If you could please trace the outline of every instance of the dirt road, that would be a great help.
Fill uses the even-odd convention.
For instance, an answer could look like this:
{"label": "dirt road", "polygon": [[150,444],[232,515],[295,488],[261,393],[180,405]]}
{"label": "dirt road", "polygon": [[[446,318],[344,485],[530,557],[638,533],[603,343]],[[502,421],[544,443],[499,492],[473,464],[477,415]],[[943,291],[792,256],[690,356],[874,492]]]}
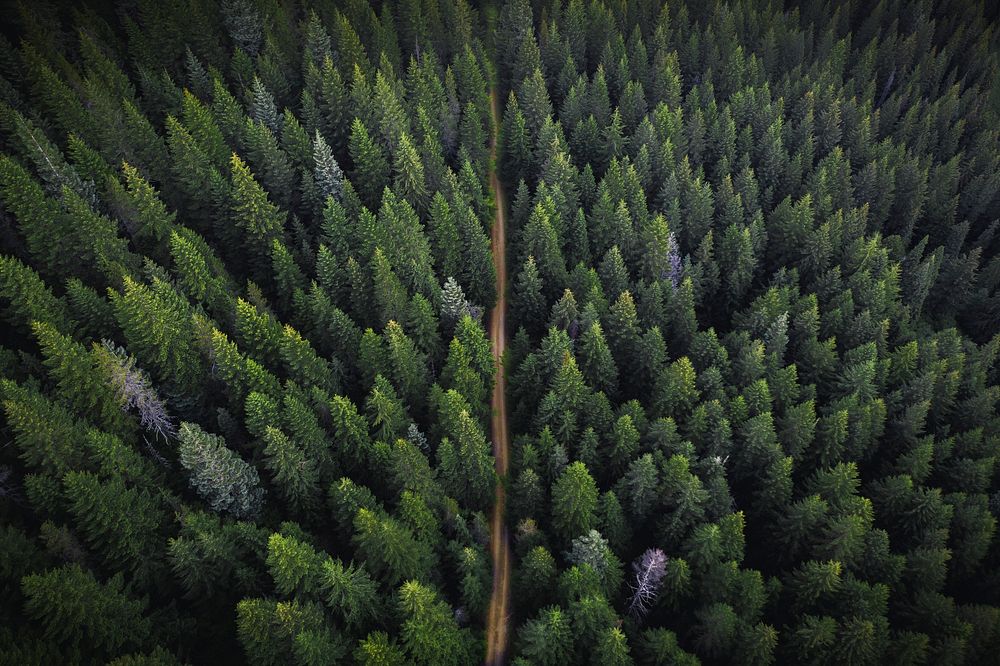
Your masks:
{"label": "dirt road", "polygon": [[[493,565],[493,585],[487,623],[485,664],[491,666],[503,664],[506,656],[510,591],[510,552],[509,537],[505,519],[505,491],[504,482],[508,470],[509,446],[505,395],[506,379],[501,359],[506,346],[505,318],[507,308],[506,295],[505,226],[505,198],[502,186],[494,168],[489,177],[496,204],[496,215],[491,234],[492,247],[496,274],[497,300],[490,316],[489,333],[497,371],[491,400],[492,414],[491,430],[498,482],[491,523],[491,545]],[[499,122],[499,106],[496,89],[492,87],[490,92],[493,126],[491,145],[491,155],[495,164]]]}

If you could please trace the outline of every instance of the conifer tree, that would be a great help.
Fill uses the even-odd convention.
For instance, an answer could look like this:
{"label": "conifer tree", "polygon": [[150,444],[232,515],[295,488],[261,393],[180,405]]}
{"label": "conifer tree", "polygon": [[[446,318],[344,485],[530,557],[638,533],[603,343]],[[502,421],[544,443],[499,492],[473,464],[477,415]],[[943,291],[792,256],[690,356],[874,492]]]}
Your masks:
{"label": "conifer tree", "polygon": [[312,152],[314,179],[317,189],[318,199],[324,203],[329,196],[339,201],[342,195],[344,177],[341,169],[334,156],[333,152],[317,128],[313,141]]}
{"label": "conifer tree", "polygon": [[473,657],[471,653],[472,646],[466,631],[459,628],[449,607],[443,602],[439,600],[433,590],[416,581],[406,581],[399,590],[399,607],[404,617],[401,635],[403,645],[412,660],[418,664],[463,664]]}
{"label": "conifer tree", "polygon": [[563,609],[557,606],[551,606],[542,609],[536,617],[528,621],[520,630],[522,644],[521,651],[534,663],[553,666],[571,659],[573,644],[573,636],[569,618]]}
{"label": "conifer tree", "polygon": [[445,282],[442,292],[441,318],[446,327],[454,327],[460,319],[470,313],[472,307],[466,298],[463,290],[454,277],[449,276]]}
{"label": "conifer tree", "polygon": [[553,511],[553,523],[560,537],[567,541],[589,530],[594,525],[598,495],[596,486],[585,465],[580,462],[574,462],[568,466],[553,485],[552,495]]}
{"label": "conifer tree", "polygon": [[252,120],[265,126],[273,132],[277,133],[280,127],[279,122],[279,113],[272,94],[268,91],[259,77],[254,77],[251,86],[249,115]]}
{"label": "conifer tree", "polygon": [[234,153],[231,160],[232,198],[231,212],[235,226],[242,232],[244,246],[251,256],[263,262],[270,257],[273,241],[282,237],[286,215],[271,202],[266,192],[255,179],[249,167]]}
{"label": "conifer tree", "polygon": [[306,452],[276,427],[267,427],[263,435],[265,463],[272,473],[275,483],[294,511],[301,512],[313,509],[316,504],[319,490],[318,481],[318,471],[315,461],[307,457]]}
{"label": "conifer tree", "polygon": [[115,316],[129,344],[140,359],[157,369],[161,377],[169,381],[178,389],[192,391],[192,398],[198,394],[194,391],[201,367],[187,323],[190,319],[189,306],[184,298],[167,283],[156,277],[150,286],[137,282],[126,276],[122,293],[109,289],[109,296],[114,308]]}
{"label": "conifer tree", "polygon": [[279,143],[277,137],[271,129],[262,123],[248,119],[244,134],[248,157],[255,172],[255,177],[275,201],[282,206],[287,208],[292,200],[291,196],[295,187],[295,170],[288,156]]}
{"label": "conifer tree", "polygon": [[408,420],[404,406],[393,387],[386,378],[379,374],[375,377],[374,384],[366,400],[366,409],[375,437],[383,442],[390,443],[403,436]]}
{"label": "conifer tree", "polygon": [[217,435],[207,433],[195,424],[184,422],[179,427],[179,457],[181,464],[190,474],[190,484],[209,504],[215,512],[227,511],[238,517],[250,517],[259,512],[265,492],[260,487],[257,471],[226,446],[223,439]]}
{"label": "conifer tree", "polygon": [[351,180],[357,185],[360,196],[364,204],[373,209],[377,207],[381,199],[383,189],[388,185],[390,172],[388,160],[382,147],[373,141],[365,125],[359,118],[355,118],[351,127],[349,146],[351,159],[354,165],[354,170]]}
{"label": "conifer tree", "polygon": [[103,482],[94,474],[87,472],[70,472],[63,479],[63,487],[70,509],[86,540],[108,565],[128,569],[140,580],[159,573],[159,555],[160,547],[158,534],[165,516],[158,499],[147,490],[127,486],[121,477],[115,477]]}
{"label": "conifer tree", "polygon": [[365,508],[359,508],[354,519],[355,542],[373,570],[389,584],[394,585],[403,579],[414,582],[427,579],[434,563],[434,556],[428,545],[416,539],[410,530],[391,517],[377,515]]}
{"label": "conifer tree", "polygon": [[110,656],[129,649],[140,649],[146,645],[152,632],[151,620],[143,615],[148,602],[130,597],[125,590],[125,580],[120,573],[103,583],[77,564],[68,564],[45,572],[24,576],[21,584],[25,600],[25,609],[28,615],[40,623],[47,639],[82,654]]}
{"label": "conifer tree", "polygon": [[424,168],[419,155],[413,144],[409,134],[403,133],[399,139],[399,145],[395,154],[393,167],[394,177],[394,188],[398,194],[409,202],[419,213],[426,210],[428,196]]}

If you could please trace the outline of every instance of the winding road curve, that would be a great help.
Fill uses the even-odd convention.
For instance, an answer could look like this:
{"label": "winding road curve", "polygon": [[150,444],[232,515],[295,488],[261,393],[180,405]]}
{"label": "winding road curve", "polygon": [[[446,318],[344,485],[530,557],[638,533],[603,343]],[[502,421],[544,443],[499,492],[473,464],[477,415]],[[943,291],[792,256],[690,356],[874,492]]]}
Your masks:
{"label": "winding road curve", "polygon": [[493,565],[493,583],[487,623],[485,665],[498,666],[505,663],[510,599],[510,548],[508,531],[505,519],[505,481],[508,470],[509,446],[505,395],[506,379],[501,357],[506,347],[505,321],[507,308],[506,297],[505,225],[505,195],[495,169],[499,120],[499,104],[495,86],[490,91],[492,123],[493,127],[490,152],[494,166],[489,175],[496,205],[496,215],[491,234],[491,239],[496,277],[497,299],[490,316],[489,332],[496,368],[496,374],[491,401],[492,414],[491,429],[497,477],[495,500],[491,521],[491,546]]}

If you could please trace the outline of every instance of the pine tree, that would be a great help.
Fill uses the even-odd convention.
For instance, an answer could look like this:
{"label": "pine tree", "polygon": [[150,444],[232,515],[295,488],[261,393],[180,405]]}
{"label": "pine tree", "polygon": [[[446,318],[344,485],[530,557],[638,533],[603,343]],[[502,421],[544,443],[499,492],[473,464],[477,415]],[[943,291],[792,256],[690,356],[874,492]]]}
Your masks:
{"label": "pine tree", "polygon": [[552,492],[552,506],[553,524],[562,540],[568,541],[589,530],[594,525],[598,496],[596,485],[585,465],[580,462],[574,462],[567,467],[553,485]]}
{"label": "pine tree", "polygon": [[276,134],[280,131],[279,113],[273,97],[264,85],[260,78],[255,76],[250,86],[250,96],[249,115],[252,120],[265,126]]}
{"label": "pine tree", "polygon": [[249,168],[237,155],[233,154],[231,161],[232,195],[231,211],[235,225],[244,235],[243,243],[250,256],[264,263],[270,257],[273,241],[282,237],[286,215],[270,201],[267,193],[255,179]]}
{"label": "pine tree", "polygon": [[184,126],[196,143],[216,168],[223,170],[228,160],[229,151],[222,133],[209,110],[199,99],[189,91],[185,90],[183,100],[182,121]]}
{"label": "pine tree", "polygon": [[135,168],[126,162],[121,166],[128,189],[121,190],[117,203],[127,209],[127,224],[133,238],[140,242],[148,243],[151,250],[173,231],[176,213],[169,211],[150,182]]}
{"label": "pine tree", "polygon": [[[471,405],[486,405],[486,388],[482,379],[472,366],[472,361],[470,353],[457,338],[453,338],[450,344],[446,361],[441,376],[444,388],[457,390]],[[476,412],[482,422],[484,416],[482,408]]]}
{"label": "pine tree", "polygon": [[207,433],[195,424],[185,422],[180,424],[179,435],[180,442],[179,457],[181,464],[190,474],[190,484],[209,504],[215,512],[227,511],[240,518],[253,516],[260,510],[265,492],[260,487],[257,471],[226,446],[221,437]]}
{"label": "pine tree", "polygon": [[360,467],[367,463],[372,454],[368,428],[364,418],[358,411],[356,406],[347,398],[343,396],[333,396],[330,407],[331,429],[338,442],[341,459],[347,459],[352,467]]}
{"label": "pine tree", "polygon": [[427,360],[417,349],[414,343],[406,334],[398,322],[389,321],[384,331],[388,351],[392,377],[394,385],[398,387],[402,397],[407,404],[419,406],[425,403],[425,397],[423,391],[429,382],[427,371]]}
{"label": "pine tree", "polygon": [[312,546],[293,537],[274,532],[267,540],[267,552],[266,563],[277,592],[285,596],[298,595],[318,586],[322,568],[326,562],[323,556],[315,551]]}
{"label": "pine tree", "polygon": [[109,296],[115,311],[115,316],[132,350],[143,363],[156,369],[161,377],[178,389],[188,391],[193,399],[198,396],[197,383],[201,370],[201,363],[196,352],[190,328],[187,324],[191,317],[189,307],[185,299],[168,284],[157,278],[148,286],[134,281],[126,275],[122,293],[109,289]]}
{"label": "pine tree", "polygon": [[103,482],[94,474],[87,472],[70,472],[63,479],[63,487],[70,509],[86,540],[108,565],[128,569],[140,580],[160,573],[159,556],[161,547],[158,535],[165,516],[157,497],[146,490],[127,486],[121,477],[115,477]]}
{"label": "pine tree", "polygon": [[76,564],[68,564],[61,567],[23,577],[21,585],[27,614],[40,623],[46,638],[71,650],[81,650],[85,654],[111,656],[123,650],[142,648],[146,646],[152,632],[151,620],[143,615],[148,602],[130,597],[125,590],[124,578],[119,573],[104,583]]}
{"label": "pine tree", "polygon": [[607,628],[603,634],[593,659],[594,663],[618,666],[630,666],[634,664],[629,651],[626,635],[619,628]]}
{"label": "pine tree", "polygon": [[533,663],[551,666],[567,662],[572,658],[573,648],[573,636],[569,618],[563,609],[557,606],[551,606],[542,609],[535,618],[528,621],[518,632],[521,638],[521,652]]}
{"label": "pine tree", "polygon": [[401,580],[415,581],[428,579],[435,557],[427,544],[415,539],[412,532],[393,518],[388,516],[379,516],[365,508],[360,508],[354,519],[355,536],[354,540],[359,550],[365,557],[367,564],[390,585],[398,584]]}
{"label": "pine tree", "polygon": [[395,153],[393,169],[394,175],[394,188],[397,194],[409,202],[419,214],[426,211],[428,202],[428,195],[424,167],[409,135],[404,132],[399,138],[399,144]]}
{"label": "pine tree", "polygon": [[348,650],[341,640],[329,627],[320,605],[314,602],[280,601],[251,598],[245,598],[236,604],[237,633],[248,661],[254,664],[275,664],[290,654],[298,661],[305,663],[326,663],[337,660],[346,654]]}
{"label": "pine tree", "polygon": [[36,390],[18,384],[9,380],[0,380],[0,394],[3,398],[3,407],[22,460],[30,467],[61,475],[70,470],[83,468],[83,442],[86,431],[85,425],[75,419],[66,408],[49,400]]}
{"label": "pine tree", "polygon": [[482,509],[487,507],[492,496],[492,480],[494,476],[494,464],[489,445],[478,423],[469,412],[468,403],[464,397],[452,389],[445,393],[440,409],[440,418],[448,439],[443,440],[438,450],[439,465],[442,475],[442,481],[447,491],[453,494],[467,506]]}
{"label": "pine tree", "polygon": [[31,325],[50,375],[57,385],[62,398],[79,414],[90,414],[101,425],[110,430],[124,428],[126,424],[122,416],[122,406],[106,378],[100,371],[95,358],[84,346],[61,334],[50,325],[36,321]]}
{"label": "pine tree", "polygon": [[498,148],[499,156],[499,166],[505,182],[513,183],[525,179],[530,179],[534,171],[534,160],[532,154],[527,122],[517,102],[517,98],[512,91],[509,96],[503,117],[503,123],[500,130],[500,140]]}
{"label": "pine tree", "polygon": [[410,580],[403,584],[399,592],[399,608],[404,618],[401,635],[403,645],[413,662],[419,664],[464,664],[475,658],[472,653],[474,646],[467,631],[459,628],[453,613],[446,603],[438,599],[434,591],[417,581]]}
{"label": "pine tree", "polygon": [[333,152],[317,128],[312,148],[313,170],[319,201],[325,202],[328,197],[333,197],[336,201],[341,201],[344,177],[340,167],[335,158]]}
{"label": "pine tree", "polygon": [[545,311],[545,300],[543,294],[543,284],[534,257],[529,254],[515,280],[511,307],[514,320],[521,322],[534,333],[539,332],[539,326]]}
{"label": "pine tree", "polygon": [[283,328],[279,352],[283,367],[290,378],[307,388],[315,386],[328,393],[337,393],[340,383],[339,378],[340,372],[339,365],[331,362],[318,355],[308,340],[292,327],[286,324]]}
{"label": "pine tree", "polygon": [[525,77],[519,84],[518,99],[522,102],[528,131],[533,138],[537,138],[545,121],[552,113],[552,106],[541,71],[536,68],[530,75]]}
{"label": "pine tree", "polygon": [[0,290],[7,304],[4,313],[4,318],[12,325],[25,330],[35,321],[44,323],[63,333],[70,333],[72,329],[69,310],[65,301],[53,294],[51,289],[34,270],[13,257],[0,256]]}
{"label": "pine tree", "polygon": [[65,219],[60,213],[58,203],[47,197],[38,182],[22,167],[7,156],[0,156],[0,195],[6,209],[13,213],[33,259],[37,262],[44,273],[56,275],[72,274],[76,271],[66,259],[70,254],[70,248],[76,239],[75,234],[64,229]]}
{"label": "pine tree", "polygon": [[377,631],[369,634],[359,645],[354,654],[359,664],[367,666],[402,666],[405,662],[405,657],[402,651],[396,644],[385,632]]}
{"label": "pine tree", "polygon": [[404,320],[408,307],[408,296],[407,291],[394,271],[388,258],[381,248],[376,248],[372,264],[374,291],[378,314],[377,318],[383,326],[392,321],[399,321]]}
{"label": "pine tree", "polygon": [[406,411],[395,390],[386,378],[381,375],[377,375],[374,380],[374,384],[366,400],[366,408],[374,435],[377,439],[387,443],[394,442],[397,438],[402,437],[408,421]]}
{"label": "pine tree", "polygon": [[527,223],[522,231],[523,252],[535,258],[546,298],[554,300],[560,286],[566,284],[567,272],[564,259],[561,252],[557,232],[553,226],[550,212],[540,203],[533,210]]}
{"label": "pine tree", "polygon": [[496,299],[496,273],[489,239],[470,207],[465,207],[464,211],[456,211],[458,229],[464,251],[461,274],[464,284],[468,285],[470,299],[485,309],[491,309]]}
{"label": "pine tree", "polygon": [[295,169],[287,154],[282,148],[274,132],[264,124],[248,119],[244,134],[248,157],[255,173],[255,177],[278,205],[289,209],[292,199],[292,195],[296,187],[296,178]]}
{"label": "pine tree", "polygon": [[372,140],[365,125],[359,118],[355,118],[352,125],[349,143],[350,154],[354,167],[350,180],[358,187],[359,194],[364,204],[373,209],[377,208],[383,191],[389,182],[389,164],[383,148]]}
{"label": "pine tree", "polygon": [[318,471],[315,460],[307,457],[306,452],[276,427],[267,427],[263,433],[265,464],[272,473],[274,481],[283,497],[295,512],[308,512],[316,507],[318,499]]}
{"label": "pine tree", "polygon": [[323,562],[320,577],[320,584],[325,596],[324,600],[328,607],[340,616],[349,627],[363,627],[379,617],[382,610],[382,603],[378,596],[377,586],[363,567],[351,564],[345,567],[339,560],[327,559]]}
{"label": "pine tree", "polygon": [[449,329],[453,329],[456,324],[465,316],[470,313],[472,308],[471,304],[467,301],[463,290],[454,277],[449,276],[446,281],[442,290],[441,307],[441,319],[443,324]]}
{"label": "pine tree", "polygon": [[436,192],[431,203],[429,216],[427,221],[428,233],[434,253],[436,267],[439,274],[450,276],[458,275],[462,267],[461,242],[454,213],[450,205],[441,192]]}

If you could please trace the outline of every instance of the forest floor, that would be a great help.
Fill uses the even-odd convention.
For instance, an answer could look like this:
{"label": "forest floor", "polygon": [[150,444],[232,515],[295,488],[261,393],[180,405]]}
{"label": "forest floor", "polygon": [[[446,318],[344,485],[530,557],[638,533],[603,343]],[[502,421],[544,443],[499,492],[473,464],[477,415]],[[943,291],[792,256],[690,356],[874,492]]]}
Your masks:
{"label": "forest floor", "polygon": [[497,476],[496,493],[491,522],[491,546],[493,565],[493,585],[488,614],[485,663],[489,666],[499,665],[505,662],[507,642],[510,593],[510,550],[508,530],[505,519],[505,482],[508,470],[509,446],[505,393],[506,380],[503,362],[503,353],[506,347],[505,321],[507,308],[506,295],[505,224],[505,198],[502,186],[496,172],[496,151],[499,121],[499,105],[496,88],[492,87],[490,91],[493,130],[491,144],[492,169],[489,177],[495,200],[496,215],[491,234],[492,249],[496,274],[497,301],[490,315],[489,332],[496,368],[496,373],[491,402],[492,414],[491,429]]}

